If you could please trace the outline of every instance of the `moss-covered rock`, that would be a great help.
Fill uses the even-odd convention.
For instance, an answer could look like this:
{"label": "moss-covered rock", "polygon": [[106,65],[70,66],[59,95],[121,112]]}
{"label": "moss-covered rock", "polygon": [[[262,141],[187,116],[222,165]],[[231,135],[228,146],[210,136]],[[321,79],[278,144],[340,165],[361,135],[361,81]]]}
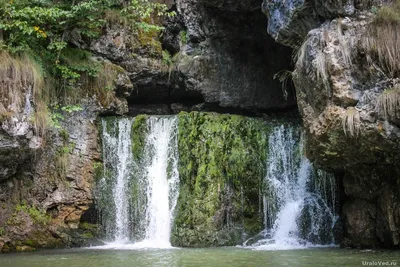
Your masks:
{"label": "moss-covered rock", "polygon": [[193,112],[179,114],[179,151],[180,193],[174,225],[172,230],[171,241],[173,245],[188,247],[236,245],[241,243],[248,237],[259,232],[263,227],[260,195],[263,178],[265,174],[265,161],[267,156],[268,136],[268,125],[263,121],[235,115],[220,115],[212,113],[203,113]]}
{"label": "moss-covered rock", "polygon": [[134,121],[132,125],[131,137],[132,143],[132,150],[133,156],[135,160],[139,160],[142,157],[144,149],[145,144],[145,140],[148,129],[147,126],[147,120],[148,116],[146,115],[139,115],[137,116],[136,116]]}

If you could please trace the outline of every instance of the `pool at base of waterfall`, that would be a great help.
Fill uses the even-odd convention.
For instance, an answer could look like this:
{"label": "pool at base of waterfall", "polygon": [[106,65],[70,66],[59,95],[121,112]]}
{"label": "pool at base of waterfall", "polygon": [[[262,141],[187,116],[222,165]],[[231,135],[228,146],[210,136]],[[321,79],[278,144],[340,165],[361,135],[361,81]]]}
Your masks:
{"label": "pool at base of waterfall", "polygon": [[25,266],[34,267],[38,266],[43,267],[51,266],[64,267],[80,266],[91,267],[99,266],[106,267],[120,267],[124,266],[147,267],[182,267],[211,267],[215,266],[222,267],[227,266],[231,267],[282,266],[391,266],[400,265],[400,251],[356,250],[333,248],[319,248],[296,250],[260,250],[231,247],[224,248],[188,249],[179,248],[167,249],[106,250],[88,249],[44,250],[33,253],[19,254],[6,254],[0,255],[0,267],[21,267]]}

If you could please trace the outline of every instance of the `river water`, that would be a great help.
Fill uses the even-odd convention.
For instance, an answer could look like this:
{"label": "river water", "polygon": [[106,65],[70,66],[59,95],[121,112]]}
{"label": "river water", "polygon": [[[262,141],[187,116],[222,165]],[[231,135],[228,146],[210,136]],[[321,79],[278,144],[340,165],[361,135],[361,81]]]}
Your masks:
{"label": "river water", "polygon": [[[0,255],[0,267],[7,267],[76,267],[80,266],[89,267],[179,267],[225,267],[292,266],[381,266],[400,266],[400,251],[356,250],[333,248],[322,248],[295,250],[266,251],[232,247],[228,248],[186,249],[157,249],[135,250],[109,250],[87,249],[48,250],[31,253],[9,254]],[[376,265],[366,265],[367,262]]]}

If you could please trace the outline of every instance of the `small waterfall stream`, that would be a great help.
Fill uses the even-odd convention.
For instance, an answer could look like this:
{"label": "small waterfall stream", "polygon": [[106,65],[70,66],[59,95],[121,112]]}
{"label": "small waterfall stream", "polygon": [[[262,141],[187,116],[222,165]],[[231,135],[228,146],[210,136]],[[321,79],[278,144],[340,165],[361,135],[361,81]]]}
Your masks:
{"label": "small waterfall stream", "polygon": [[147,156],[145,164],[146,174],[145,178],[148,182],[147,190],[147,198],[146,221],[148,224],[146,228],[145,239],[144,243],[148,246],[165,247],[170,247],[170,235],[171,223],[174,216],[174,212],[178,197],[179,189],[178,157],[177,140],[176,118],[160,118],[152,117],[148,119],[149,133],[146,139],[145,152]]}
{"label": "small waterfall stream", "polygon": [[102,119],[102,135],[104,168],[103,176],[99,182],[99,187],[97,191],[97,203],[101,211],[102,224],[105,229],[106,238],[109,242],[108,247],[152,247],[161,248],[170,247],[170,230],[179,191],[178,156],[177,143],[177,119],[173,117],[149,117],[146,122],[147,126],[147,132],[142,156],[137,159],[133,156],[132,147],[132,127],[135,119],[122,118],[109,120]]}
{"label": "small waterfall stream", "polygon": [[330,245],[334,244],[333,227],[338,217],[336,207],[336,184],[333,176],[320,170],[316,170],[303,154],[303,139],[299,127],[281,125],[274,128],[269,138],[269,149],[267,167],[267,174],[265,178],[265,192],[263,197],[265,230],[261,234],[261,238],[251,246],[260,249],[281,249],[302,248],[319,245]]}

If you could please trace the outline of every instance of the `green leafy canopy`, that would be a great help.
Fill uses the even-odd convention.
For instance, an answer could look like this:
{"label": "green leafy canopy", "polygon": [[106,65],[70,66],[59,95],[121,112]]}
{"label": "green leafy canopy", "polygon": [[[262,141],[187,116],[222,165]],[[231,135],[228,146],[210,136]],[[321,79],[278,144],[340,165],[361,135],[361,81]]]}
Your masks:
{"label": "green leafy canopy", "polygon": [[157,28],[161,30],[161,27],[152,25],[153,17],[168,15],[173,16],[173,12],[167,12],[167,6],[163,4],[150,2],[149,0],[133,0],[129,1],[111,0],[0,0],[0,49],[4,49],[13,54],[28,52],[33,55],[47,73],[55,78],[64,81],[60,84],[72,84],[79,79],[81,73],[86,73],[94,78],[99,70],[98,66],[83,63],[90,57],[85,54],[81,60],[71,60],[74,56],[76,51],[68,51],[67,34],[73,31],[79,32],[82,38],[89,40],[99,37],[106,24],[105,13],[111,10],[116,12],[129,21],[129,27],[145,30]]}

